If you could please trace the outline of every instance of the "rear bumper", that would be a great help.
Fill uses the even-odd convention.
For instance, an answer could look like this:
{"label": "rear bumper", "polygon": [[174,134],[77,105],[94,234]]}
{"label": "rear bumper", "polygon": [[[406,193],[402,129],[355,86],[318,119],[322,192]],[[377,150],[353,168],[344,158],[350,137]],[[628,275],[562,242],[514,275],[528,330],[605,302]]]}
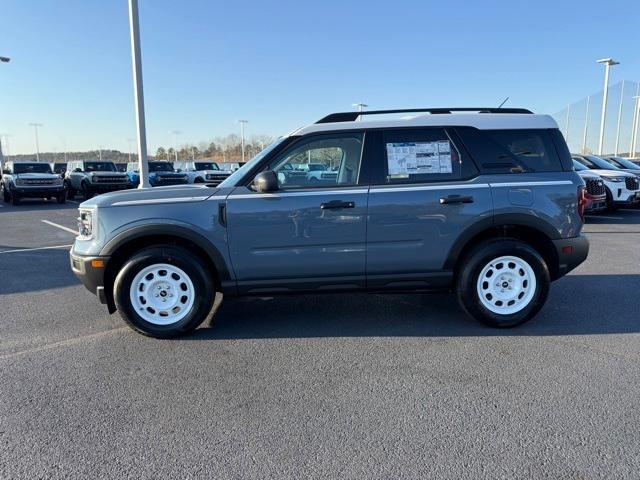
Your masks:
{"label": "rear bumper", "polygon": [[589,250],[589,243],[586,237],[581,234],[580,236],[566,239],[553,240],[559,260],[558,267],[558,272],[557,279],[565,275],[574,269],[586,260]]}
{"label": "rear bumper", "polygon": [[[115,311],[115,307],[110,299],[105,292],[104,283],[105,272],[110,258],[109,256],[87,256],[74,254],[73,249],[70,252],[70,264],[72,271],[85,287],[92,293],[96,295],[102,304],[109,304],[109,312]],[[94,266],[96,260],[103,262],[101,267]]]}

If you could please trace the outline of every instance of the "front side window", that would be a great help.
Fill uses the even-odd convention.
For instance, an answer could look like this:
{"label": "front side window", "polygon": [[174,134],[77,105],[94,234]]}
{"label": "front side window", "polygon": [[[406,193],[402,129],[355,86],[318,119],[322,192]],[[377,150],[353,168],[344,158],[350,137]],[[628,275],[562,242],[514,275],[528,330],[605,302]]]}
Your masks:
{"label": "front side window", "polygon": [[346,133],[348,134],[326,135],[301,141],[278,156],[271,164],[269,168],[276,173],[281,188],[306,188],[337,185],[352,185],[357,184],[361,161],[363,138],[363,133]]}
{"label": "front side window", "polygon": [[435,181],[455,180],[462,177],[462,160],[460,152],[443,129],[411,129],[411,130],[386,131],[383,137],[384,159],[384,177],[385,183],[423,183]]}

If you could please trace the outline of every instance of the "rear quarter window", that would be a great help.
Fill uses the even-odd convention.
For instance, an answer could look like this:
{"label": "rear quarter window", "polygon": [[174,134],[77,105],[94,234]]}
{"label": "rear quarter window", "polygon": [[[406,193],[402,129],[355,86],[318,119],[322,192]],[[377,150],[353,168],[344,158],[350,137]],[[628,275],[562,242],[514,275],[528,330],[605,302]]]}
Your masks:
{"label": "rear quarter window", "polygon": [[460,128],[456,131],[462,137],[463,141],[482,170],[489,173],[555,172],[564,170],[554,143],[549,131],[540,129],[484,130],[479,130],[471,128]]}

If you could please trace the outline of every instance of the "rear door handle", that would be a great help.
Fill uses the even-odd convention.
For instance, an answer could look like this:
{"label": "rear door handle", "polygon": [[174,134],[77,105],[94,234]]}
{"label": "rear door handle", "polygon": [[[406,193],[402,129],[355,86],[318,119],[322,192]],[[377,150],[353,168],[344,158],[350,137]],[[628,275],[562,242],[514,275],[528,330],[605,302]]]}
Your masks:
{"label": "rear door handle", "polygon": [[323,210],[330,209],[335,209],[354,208],[355,206],[355,202],[349,201],[344,201],[334,200],[336,201],[331,201],[326,203],[322,203],[319,207]]}
{"label": "rear door handle", "polygon": [[475,199],[471,196],[449,195],[451,196],[444,197],[439,199],[439,203],[443,205],[452,204],[456,204],[473,203]]}

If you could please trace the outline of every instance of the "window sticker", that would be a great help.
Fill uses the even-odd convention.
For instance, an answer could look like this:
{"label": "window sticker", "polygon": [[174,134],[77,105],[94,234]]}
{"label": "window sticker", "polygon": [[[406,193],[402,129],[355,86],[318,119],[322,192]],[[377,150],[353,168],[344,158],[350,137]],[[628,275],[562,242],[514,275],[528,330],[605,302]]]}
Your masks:
{"label": "window sticker", "polygon": [[452,167],[451,146],[449,140],[438,140],[440,141],[422,142],[387,143],[386,146],[388,165],[388,173],[389,177],[398,178],[406,178],[410,175],[415,174],[448,174],[452,173]]}

